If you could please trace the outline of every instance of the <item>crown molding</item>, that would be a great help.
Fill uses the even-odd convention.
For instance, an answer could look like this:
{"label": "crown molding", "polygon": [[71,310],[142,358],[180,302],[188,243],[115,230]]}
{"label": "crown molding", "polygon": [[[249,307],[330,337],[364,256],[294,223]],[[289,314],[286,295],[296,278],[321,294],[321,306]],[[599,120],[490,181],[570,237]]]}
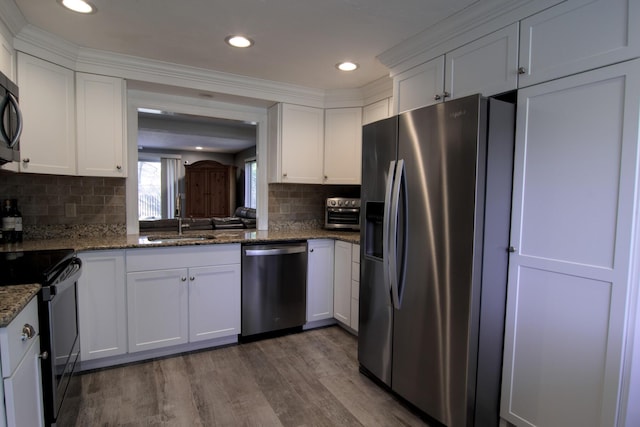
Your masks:
{"label": "crown molding", "polygon": [[0,1],[0,21],[2,21],[8,30],[11,34],[11,37],[20,32],[27,24],[26,20],[17,6],[14,1]]}
{"label": "crown molding", "polygon": [[219,93],[278,102],[302,103],[311,106],[321,107],[324,102],[324,91],[305,87],[198,68],[114,53],[84,48],[80,48],[75,70],[84,72],[102,74],[129,79],[199,90],[208,92]]}
{"label": "crown molding", "polygon": [[70,69],[75,70],[79,50],[78,46],[27,23],[14,38],[14,48],[17,50],[57,64]]}
{"label": "crown molding", "polygon": [[380,62],[390,69],[392,77],[407,70],[469,42],[564,1],[565,0],[490,0],[488,1],[477,1],[470,6],[395,46],[382,53],[377,57]]}

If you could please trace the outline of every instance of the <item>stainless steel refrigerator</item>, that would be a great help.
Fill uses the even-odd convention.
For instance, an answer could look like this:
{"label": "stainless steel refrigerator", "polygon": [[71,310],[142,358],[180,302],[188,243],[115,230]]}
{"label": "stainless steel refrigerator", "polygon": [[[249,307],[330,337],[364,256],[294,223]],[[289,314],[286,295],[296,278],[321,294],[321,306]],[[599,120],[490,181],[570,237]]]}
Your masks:
{"label": "stainless steel refrigerator", "polygon": [[380,380],[400,396],[435,420],[447,426],[498,426],[499,400],[506,292],[513,157],[515,109],[512,104],[475,95],[415,110],[364,126],[361,201],[361,259],[358,357],[362,371]]}

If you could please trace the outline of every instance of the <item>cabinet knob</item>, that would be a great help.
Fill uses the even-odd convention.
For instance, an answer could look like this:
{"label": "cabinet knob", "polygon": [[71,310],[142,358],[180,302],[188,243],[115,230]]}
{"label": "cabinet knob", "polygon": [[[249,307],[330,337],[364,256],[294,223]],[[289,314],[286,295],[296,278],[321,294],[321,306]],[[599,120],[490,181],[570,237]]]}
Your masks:
{"label": "cabinet knob", "polygon": [[194,281],[195,279],[194,275],[193,277],[192,275],[189,279],[190,281]]}
{"label": "cabinet knob", "polygon": [[181,277],[181,281],[184,282],[186,282],[187,278],[188,277],[183,277],[185,276]]}
{"label": "cabinet knob", "polygon": [[446,91],[444,91],[443,94],[443,98],[447,98],[450,97],[450,93]]}
{"label": "cabinet knob", "polygon": [[328,180],[328,176],[326,175],[324,175],[324,180]]}
{"label": "cabinet knob", "polygon": [[283,173],[283,177],[287,177],[287,173],[285,173],[287,172]]}
{"label": "cabinet knob", "polygon": [[442,96],[440,94],[436,94],[434,97],[434,100],[438,101],[442,99]]}
{"label": "cabinet knob", "polygon": [[30,162],[30,159],[29,158],[26,158],[22,159],[22,161],[25,165],[26,164]]}
{"label": "cabinet knob", "polygon": [[522,66],[518,68],[518,74],[526,74],[527,71],[525,67]]}
{"label": "cabinet knob", "polygon": [[122,170],[122,166],[120,165],[116,165],[116,169],[119,171]]}
{"label": "cabinet knob", "polygon": [[310,252],[314,252],[314,249],[313,248],[308,251]]}
{"label": "cabinet knob", "polygon": [[38,357],[43,360],[47,360],[49,356],[49,353],[46,351],[45,351],[41,353]]}
{"label": "cabinet knob", "polygon": [[34,337],[36,333],[35,330],[32,325],[28,324],[25,324],[22,329],[21,340],[21,341],[25,341]]}
{"label": "cabinet knob", "polygon": [[513,246],[509,246],[507,250],[509,253],[513,253],[517,251],[518,250],[514,247]]}

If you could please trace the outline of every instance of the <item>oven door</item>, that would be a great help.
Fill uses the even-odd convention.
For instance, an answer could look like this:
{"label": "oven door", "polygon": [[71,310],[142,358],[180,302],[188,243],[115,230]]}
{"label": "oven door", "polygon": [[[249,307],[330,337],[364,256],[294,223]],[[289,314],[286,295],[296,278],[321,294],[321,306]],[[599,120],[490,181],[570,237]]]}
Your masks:
{"label": "oven door", "polygon": [[327,207],[325,219],[325,227],[329,229],[348,229],[359,230],[360,214],[360,208]]}
{"label": "oven door", "polygon": [[81,260],[73,258],[70,265],[71,266],[55,284],[42,288],[43,302],[42,307],[48,323],[49,338],[43,341],[41,348],[50,355],[42,364],[43,380],[43,391],[45,403],[45,417],[48,424],[54,422],[60,417],[63,410],[64,400],[74,373],[79,356],[79,339],[77,315],[77,283],[81,269]]}

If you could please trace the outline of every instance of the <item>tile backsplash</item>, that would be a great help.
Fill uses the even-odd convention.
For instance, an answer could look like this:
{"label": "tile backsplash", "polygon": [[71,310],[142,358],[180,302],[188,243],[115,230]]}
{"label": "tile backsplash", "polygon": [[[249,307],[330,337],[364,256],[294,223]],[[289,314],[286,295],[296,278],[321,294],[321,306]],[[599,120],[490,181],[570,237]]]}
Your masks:
{"label": "tile backsplash", "polygon": [[125,189],[125,178],[84,177],[32,174],[1,173],[0,178],[0,199],[17,199],[19,208],[22,213],[25,239],[36,239],[65,235],[91,235],[109,233],[126,234]]}
{"label": "tile backsplash", "polygon": [[296,184],[269,184],[269,230],[293,230],[323,228],[324,224],[325,200],[329,197],[360,197],[360,186]]}

